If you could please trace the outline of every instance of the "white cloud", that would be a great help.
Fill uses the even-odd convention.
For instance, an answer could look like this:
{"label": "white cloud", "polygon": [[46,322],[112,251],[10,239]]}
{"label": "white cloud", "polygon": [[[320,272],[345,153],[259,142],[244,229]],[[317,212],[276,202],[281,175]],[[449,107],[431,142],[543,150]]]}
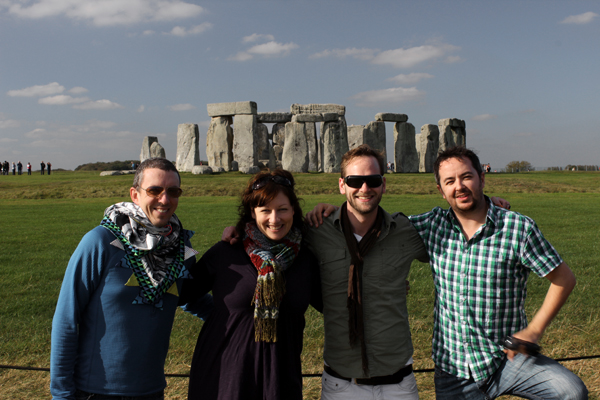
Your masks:
{"label": "white cloud", "polygon": [[54,96],[40,98],[38,101],[39,104],[50,105],[58,105],[77,104],[89,101],[91,100],[87,97],[74,97],[67,95],[58,95]]}
{"label": "white cloud", "polygon": [[420,100],[425,96],[425,92],[419,90],[414,87],[408,88],[399,87],[387,89],[369,91],[358,93],[350,98],[357,100],[357,106],[365,106],[365,107],[389,103],[397,103]]}
{"label": "white cloud", "polygon": [[145,111],[145,107],[146,106],[142,105],[137,109],[137,112],[142,113]]}
{"label": "white cloud", "polygon": [[118,104],[105,99],[101,100],[91,101],[81,104],[75,105],[72,107],[76,109],[89,110],[106,110],[110,109],[125,108]]}
{"label": "white cloud", "polygon": [[21,125],[19,121],[7,119],[8,120],[0,120],[0,129],[18,128]]}
{"label": "white cloud", "polygon": [[496,115],[488,114],[480,114],[482,115],[477,115],[471,118],[474,121],[484,121],[494,119],[498,118],[497,117]]}
{"label": "white cloud", "polygon": [[25,5],[23,1],[13,0],[8,8],[9,12],[21,18],[38,19],[61,16],[77,20],[89,21],[96,26],[128,25],[142,22],[167,21],[195,17],[201,14],[205,10],[197,5],[178,0],[98,0],[92,1],[70,0],[45,0],[29,1]]}
{"label": "white cloud", "polygon": [[68,91],[69,93],[76,94],[81,94],[89,92],[87,91],[89,90],[83,87],[74,87]]}
{"label": "white cloud", "polygon": [[60,85],[56,82],[45,85],[38,85],[32,86],[24,89],[14,90],[7,91],[7,95],[13,97],[35,97],[48,96],[64,92],[65,88],[64,86]]}
{"label": "white cloud", "polygon": [[326,57],[333,56],[340,58],[351,57],[362,60],[372,60],[377,52],[380,50],[376,49],[372,49],[364,48],[359,49],[355,48],[349,48],[345,49],[340,49],[326,50],[322,52],[313,54],[308,58],[322,58]]}
{"label": "white cloud", "polygon": [[191,35],[196,35],[202,33],[207,30],[213,26],[210,22],[206,22],[199,25],[197,25],[189,29],[179,26],[174,27],[170,32],[166,33],[175,36],[183,37]]}
{"label": "white cloud", "polygon": [[248,53],[253,54],[267,56],[272,56],[287,55],[292,50],[299,46],[292,42],[285,44],[280,43],[273,41],[271,41],[266,43],[254,46],[247,50]]}
{"label": "white cloud", "polygon": [[266,43],[254,46],[249,49],[245,51],[239,52],[235,55],[228,58],[228,60],[237,61],[246,61],[252,59],[256,55],[266,57],[285,56],[289,54],[291,50],[298,48],[298,45],[292,42],[285,44],[280,43],[273,41],[271,41]]}
{"label": "white cloud", "polygon": [[255,34],[257,33],[247,36],[246,36],[242,39],[242,43],[246,43],[260,41],[258,40],[272,41],[274,40],[274,36],[269,34]]}
{"label": "white cloud", "polygon": [[419,82],[424,79],[430,79],[435,77],[431,74],[425,73],[411,73],[409,74],[400,74],[392,78],[387,79],[401,85],[408,85],[415,84]]}
{"label": "white cloud", "polygon": [[580,24],[578,25],[587,24],[593,22],[593,20],[599,16],[597,13],[591,12],[586,12],[586,13],[575,15],[569,16],[560,22],[562,24]]}
{"label": "white cloud", "polygon": [[168,106],[166,107],[172,111],[186,111],[191,110],[197,108],[191,104],[187,103],[185,104],[178,104],[170,106]]}
{"label": "white cloud", "polygon": [[382,65],[388,64],[397,68],[410,68],[422,63],[443,57],[448,53],[460,49],[459,47],[447,44],[442,44],[440,45],[426,45],[405,49],[401,48],[392,50],[384,51],[376,55],[372,62],[372,63]]}

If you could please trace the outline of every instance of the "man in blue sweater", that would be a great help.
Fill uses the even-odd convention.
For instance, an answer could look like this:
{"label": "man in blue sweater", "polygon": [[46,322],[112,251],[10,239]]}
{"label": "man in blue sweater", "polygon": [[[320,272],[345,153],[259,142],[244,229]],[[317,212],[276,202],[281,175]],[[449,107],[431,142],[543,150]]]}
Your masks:
{"label": "man in blue sweater", "polygon": [[[130,194],[132,202],[117,203],[107,208],[100,224],[84,236],[71,258],[67,267],[53,321],[51,351],[51,394],[56,400],[105,399],[125,399],[163,400],[165,386],[164,365],[176,308],[181,305],[179,296],[183,280],[189,277],[189,267],[194,264],[196,251],[191,248],[190,239],[194,232],[183,229],[175,211],[181,194],[179,173],[172,163],[165,159],[153,158],[142,162],[136,172]],[[185,305],[186,310],[200,316],[207,315],[212,307],[211,297],[200,299],[197,303]]]}

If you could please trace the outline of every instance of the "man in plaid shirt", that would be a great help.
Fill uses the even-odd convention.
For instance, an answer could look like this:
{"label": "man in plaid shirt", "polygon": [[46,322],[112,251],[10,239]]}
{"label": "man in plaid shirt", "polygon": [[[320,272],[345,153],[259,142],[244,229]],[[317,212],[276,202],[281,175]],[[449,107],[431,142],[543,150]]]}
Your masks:
{"label": "man in plaid shirt", "polygon": [[[555,361],[542,355],[529,356],[521,341],[537,344],[545,330],[567,299],[575,284],[575,278],[571,270],[541,233],[533,220],[525,216],[496,207],[483,194],[485,179],[478,157],[472,151],[462,147],[455,147],[440,153],[434,167],[438,190],[451,207],[447,211],[438,207],[427,213],[409,217],[423,239],[428,251],[436,290],[433,341],[433,358],[436,364],[435,381],[437,399],[491,399],[506,394],[535,399],[587,399],[587,389],[578,377]],[[550,280],[550,286],[542,305],[528,325],[524,309],[527,279],[530,271]],[[511,334],[517,345],[513,351],[503,347],[504,338]]]}
{"label": "man in plaid shirt", "polygon": [[[447,210],[437,207],[427,213],[409,217],[426,245],[436,289],[432,356],[436,364],[435,381],[437,399],[492,399],[506,394],[533,399],[588,399],[587,388],[578,377],[555,361],[542,355],[529,356],[523,343],[537,344],[545,330],[567,299],[575,284],[575,278],[571,270],[541,233],[533,220],[520,214],[497,207],[483,194],[485,180],[479,159],[475,153],[463,147],[455,147],[440,153],[434,167],[438,189],[451,207]],[[528,325],[524,309],[527,279],[530,271],[548,279],[551,283],[544,302]],[[334,208],[319,204],[307,217],[309,223],[320,224],[321,211],[327,217]],[[502,347],[507,336],[517,345],[514,350]]]}

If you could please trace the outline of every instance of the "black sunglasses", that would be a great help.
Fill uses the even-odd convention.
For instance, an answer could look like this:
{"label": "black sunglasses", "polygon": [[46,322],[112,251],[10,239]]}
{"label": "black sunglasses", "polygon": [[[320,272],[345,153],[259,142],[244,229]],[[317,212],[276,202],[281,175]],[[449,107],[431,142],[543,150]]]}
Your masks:
{"label": "black sunglasses", "polygon": [[383,183],[383,175],[352,175],[344,177],[344,183],[348,186],[352,188],[356,188],[357,189],[362,187],[363,183],[366,183],[369,188],[376,188],[380,187]]}
{"label": "black sunglasses", "polygon": [[252,190],[257,190],[263,187],[268,183],[271,181],[275,183],[276,184],[289,187],[292,187],[292,184],[289,179],[286,178],[282,176],[276,175],[271,175],[264,177],[255,182],[252,186]]}
{"label": "black sunglasses", "polygon": [[144,189],[140,187],[140,189],[146,191],[147,195],[151,197],[156,198],[160,197],[166,190],[166,194],[170,197],[174,198],[178,198],[182,195],[183,191],[180,187],[173,187],[165,188],[158,186],[152,186]]}

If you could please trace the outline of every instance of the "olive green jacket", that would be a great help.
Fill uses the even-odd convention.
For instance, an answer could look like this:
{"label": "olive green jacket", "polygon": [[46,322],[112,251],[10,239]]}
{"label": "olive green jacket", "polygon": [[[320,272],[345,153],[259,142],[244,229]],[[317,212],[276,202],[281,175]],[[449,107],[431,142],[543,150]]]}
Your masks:
{"label": "olive green jacket", "polygon": [[[417,259],[426,262],[428,258],[425,247],[419,235],[405,215],[398,213],[391,215],[384,211],[384,224],[380,238],[364,259],[362,281],[364,329],[370,377],[391,375],[406,365],[413,353],[406,301],[406,281],[412,260]],[[317,228],[312,227],[307,235],[307,242],[311,251],[317,256],[320,266],[325,334],[324,361],[335,371],[342,376],[354,378],[363,378],[360,343],[351,348],[349,341],[347,298],[349,267],[351,263],[351,258],[341,227],[341,208],[330,216]]]}

